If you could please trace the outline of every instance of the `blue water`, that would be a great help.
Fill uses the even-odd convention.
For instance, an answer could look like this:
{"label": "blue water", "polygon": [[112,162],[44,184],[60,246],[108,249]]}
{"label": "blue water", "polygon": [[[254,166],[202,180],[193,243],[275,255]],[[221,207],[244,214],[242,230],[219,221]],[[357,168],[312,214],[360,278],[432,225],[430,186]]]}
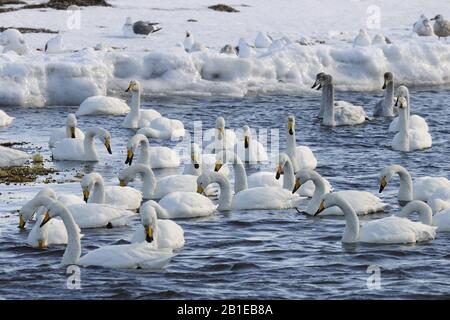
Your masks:
{"label": "blue water", "polygon": [[[274,298],[278,299],[361,298],[450,298],[448,277],[450,273],[449,234],[440,233],[435,241],[413,245],[342,245],[340,240],[345,222],[340,218],[313,218],[298,214],[295,210],[275,211],[256,211],[221,213],[207,218],[177,221],[185,231],[186,244],[176,255],[165,270],[158,272],[139,270],[117,270],[98,268],[81,268],[81,290],[66,289],[66,269],[58,266],[65,246],[58,246],[41,251],[26,246],[27,231],[21,232],[17,227],[18,218],[16,210],[44,185],[39,182],[25,185],[0,185],[0,297],[7,299],[95,299],[110,298],[125,299]],[[283,149],[287,115],[296,114],[298,144],[310,146],[318,160],[318,171],[330,181],[336,190],[357,189],[378,193],[378,172],[386,165],[395,163],[407,167],[413,177],[425,175],[449,176],[449,91],[443,90],[412,91],[412,112],[427,118],[434,145],[428,150],[405,154],[390,150],[392,134],[388,132],[388,120],[373,120],[360,126],[329,129],[321,126],[316,119],[319,106],[319,96],[264,96],[240,98],[176,98],[144,99],[146,106],[152,106],[166,116],[182,120],[187,130],[192,130],[194,120],[202,120],[204,129],[213,127],[217,115],[225,116],[228,127],[239,128],[246,124],[254,128],[279,129]],[[62,170],[60,174],[51,176],[63,183],[48,184],[58,191],[71,192],[82,195],[78,182],[68,182],[78,172],[99,171],[109,184],[117,184],[117,173],[125,167],[126,142],[134,133],[121,127],[122,117],[79,117],[79,127],[101,126],[111,131],[113,155],[108,155],[99,143],[101,161],[93,166],[74,163],[52,163],[47,145],[48,133],[56,126],[63,126],[67,112],[77,110],[69,107],[37,108],[4,107],[5,112],[17,118],[12,126],[0,131],[0,141],[25,141],[31,143],[17,147],[30,152],[39,151],[47,160],[46,165]],[[99,230],[83,230],[83,253],[103,245],[128,242],[139,221],[137,217],[129,227]],[[380,97],[378,93],[339,93],[338,98],[364,105],[367,112],[371,115],[373,106]],[[395,195],[399,184],[395,180],[380,197],[390,205],[387,215],[399,211]],[[380,267],[381,290],[371,290],[366,286],[368,266]],[[267,164],[247,167],[249,174],[258,170],[275,170]],[[181,167],[177,170],[156,170],[158,176],[181,172]],[[386,216],[382,214],[361,218],[365,220]],[[134,186],[140,188],[138,180]]]}

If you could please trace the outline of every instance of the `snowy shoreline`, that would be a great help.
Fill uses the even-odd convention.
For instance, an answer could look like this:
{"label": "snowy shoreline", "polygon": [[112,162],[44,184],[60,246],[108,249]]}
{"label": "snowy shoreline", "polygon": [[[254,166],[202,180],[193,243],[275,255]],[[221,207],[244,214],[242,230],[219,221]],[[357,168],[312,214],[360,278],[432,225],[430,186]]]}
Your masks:
{"label": "snowy shoreline", "polygon": [[[327,33],[315,32],[313,24],[306,26],[303,33],[294,34],[293,27],[286,23],[286,32],[273,32],[276,36],[290,39],[291,43],[257,50],[252,58],[239,58],[233,55],[219,53],[221,46],[230,43],[235,43],[240,36],[247,36],[246,40],[252,44],[256,33],[249,36],[249,30],[235,31],[223,35],[223,25],[216,30],[198,30],[199,24],[187,23],[176,26],[176,33],[166,31],[173,26],[163,20],[172,20],[179,14],[195,17],[195,11],[178,9],[179,1],[171,3],[174,11],[160,11],[139,0],[132,9],[125,1],[111,1],[115,8],[82,8],[84,24],[97,17],[100,12],[111,12],[111,18],[97,23],[105,23],[106,31],[99,33],[98,29],[65,30],[61,32],[69,52],[58,54],[46,54],[38,50],[52,34],[26,34],[26,39],[32,49],[28,55],[20,56],[12,52],[0,54],[0,106],[10,105],[23,106],[78,105],[88,96],[112,94],[123,91],[130,79],[137,79],[143,84],[143,94],[150,95],[225,96],[242,97],[249,94],[312,94],[311,86],[317,73],[322,71],[333,75],[338,91],[381,91],[384,71],[392,71],[396,83],[417,87],[450,86],[450,41],[440,40],[435,37],[418,37],[406,28],[395,28],[389,25],[381,30],[370,31],[371,36],[380,33],[388,35],[392,40],[392,44],[375,44],[365,47],[353,47],[351,41],[354,36],[349,30],[355,26],[344,25],[341,30],[336,27],[337,21],[333,21]],[[145,38],[126,38],[120,36],[120,29],[127,15],[137,16],[139,11],[161,14],[163,31]],[[187,25],[196,31],[196,38],[202,40],[217,35],[212,44],[205,40],[203,50],[187,54],[180,45]],[[237,14],[208,12],[204,25],[213,26],[215,16],[221,19],[240,19],[244,15],[260,9],[257,2],[249,1],[254,7],[244,8]],[[67,18],[67,11],[49,10],[41,13],[33,12],[36,16],[36,25],[58,30],[51,18]],[[16,25],[31,15],[34,10],[20,10],[14,14],[5,13],[0,16],[15,22],[8,25]],[[326,42],[302,45],[297,42],[302,34]],[[210,1],[194,1],[193,6],[206,6]],[[259,21],[248,21],[249,29],[256,29]],[[368,5],[357,2],[352,4],[344,3],[365,9]],[[98,43],[105,45],[101,51],[92,49]],[[411,17],[416,8],[411,5]],[[381,8],[388,5],[382,1]],[[279,8],[286,10],[283,3]],[[230,42],[230,34],[235,42]]]}

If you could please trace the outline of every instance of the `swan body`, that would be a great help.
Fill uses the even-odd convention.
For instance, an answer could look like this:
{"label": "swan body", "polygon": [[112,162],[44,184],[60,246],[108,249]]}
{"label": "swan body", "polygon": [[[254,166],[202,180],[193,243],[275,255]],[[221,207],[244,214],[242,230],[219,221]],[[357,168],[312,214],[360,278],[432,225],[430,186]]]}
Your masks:
{"label": "swan body", "polygon": [[356,106],[344,101],[334,101],[334,88],[332,75],[320,73],[316,76],[316,82],[314,83],[312,88],[318,86],[316,90],[322,89],[322,96],[321,107],[323,110],[323,115],[322,124],[326,126],[333,126],[356,125],[364,123],[367,117],[367,116],[364,110],[361,106]]}
{"label": "swan body", "polygon": [[249,189],[245,189],[232,196],[230,183],[226,177],[216,172],[202,174],[197,180],[198,192],[202,192],[210,183],[217,183],[220,187],[219,205],[217,209],[221,211],[238,210],[253,210],[257,209],[262,210],[277,210],[293,208],[297,206],[304,198],[294,195],[289,191],[285,189],[277,187],[258,187]]}
{"label": "swan body", "polygon": [[295,122],[295,118],[292,114],[288,118],[288,124],[286,134],[286,142],[287,150],[286,152],[290,158],[293,166],[294,172],[304,168],[315,169],[317,165],[317,160],[310,148],[306,146],[297,146],[296,139]]}
{"label": "swan body", "polygon": [[274,173],[272,172],[267,172],[263,171],[265,172],[257,172],[250,175],[247,179],[248,184],[248,188],[263,187],[282,187],[283,184],[282,181],[276,179]]}
{"label": "swan body", "polygon": [[243,128],[243,140],[238,142],[237,147],[237,152],[240,158],[246,162],[251,163],[264,162],[268,160],[268,156],[264,147],[259,141],[252,139],[252,135],[249,126],[245,125]]}
{"label": "swan body", "polygon": [[[374,195],[368,192],[356,190],[346,190],[344,191],[333,192],[333,194],[338,194],[343,199],[350,204],[357,215],[364,215],[383,211],[387,205]],[[331,192],[330,186],[322,176],[313,170],[309,169],[304,169],[297,172],[294,191],[304,183],[308,181],[312,181],[315,187],[314,193],[306,209],[306,213],[310,215],[315,215],[319,210],[321,202],[325,195]],[[328,207],[322,211],[321,215],[345,215],[337,205],[332,207]]]}
{"label": "swan body", "polygon": [[[424,118],[417,115],[411,115],[411,109],[409,89],[405,86],[399,86],[397,90],[397,105],[400,101],[399,98],[403,97],[407,101],[403,100],[403,104],[407,111],[406,113],[407,115],[408,126],[406,128],[417,130],[423,132],[428,132],[429,130],[428,126]],[[389,126],[389,132],[396,132],[400,131],[402,123],[400,116],[393,119]]]}
{"label": "swan body", "polygon": [[4,167],[21,166],[25,164],[30,158],[30,156],[26,153],[19,150],[14,149],[1,146],[0,147],[0,167]]}
{"label": "swan body", "polygon": [[433,212],[433,213],[437,213],[443,210],[450,209],[450,187],[448,187],[442,186],[444,187],[440,187],[428,198],[427,202],[428,204],[431,208]]}
{"label": "swan body", "polygon": [[62,260],[62,265],[71,265],[96,266],[112,268],[133,268],[160,269],[165,267],[169,262],[173,255],[172,250],[168,249],[156,249],[154,243],[143,242],[131,244],[106,246],[90,251],[84,256],[80,258],[81,252],[81,243],[79,234],[76,232],[77,228],[76,222],[72,216],[71,211],[59,202],[52,200],[48,207],[48,211],[44,218],[41,226],[45,225],[52,217],[60,217],[66,228],[68,236],[68,242]]}
{"label": "swan body", "polygon": [[[392,216],[380,219],[372,220],[361,225],[355,211],[349,203],[339,194],[331,193],[325,196],[320,208],[328,208],[338,206],[344,214],[346,222],[344,233],[341,241],[344,243],[352,243],[359,242],[366,243],[389,244],[396,244],[413,243],[434,240],[436,233],[436,227],[430,226],[420,222],[414,222],[405,217]],[[416,211],[417,209],[414,203],[409,203],[403,210],[403,214]]]}
{"label": "swan body", "polygon": [[134,158],[134,155],[140,147],[140,153],[137,162],[145,165],[149,166],[154,169],[161,168],[175,168],[180,166],[181,161],[179,157],[175,151],[167,147],[154,146],[150,147],[149,141],[147,137],[142,134],[137,134],[128,141],[127,147],[127,159],[125,163],[131,165]]}
{"label": "swan body", "polygon": [[385,91],[385,96],[375,105],[374,116],[385,117],[393,117],[399,112],[394,106],[394,85],[393,74],[390,72],[386,72],[384,75],[384,83],[382,89],[386,90]]}
{"label": "swan body", "polygon": [[380,193],[385,189],[392,177],[396,174],[398,174],[400,179],[400,188],[397,197],[400,203],[404,204],[413,200],[418,200],[428,202],[435,193],[440,190],[450,188],[450,181],[444,177],[432,177],[428,176],[416,178],[413,183],[411,175],[404,167],[397,165],[390,165],[383,168],[379,175],[380,187]]}
{"label": "swan body", "polygon": [[95,172],[85,175],[80,183],[83,191],[83,195],[86,202],[91,203],[106,204],[118,208],[129,210],[136,210],[140,207],[142,200],[142,192],[130,187],[110,186],[105,186],[102,176]]}
{"label": "swan body", "polygon": [[155,119],[161,117],[161,114],[155,110],[151,109],[141,109],[140,97],[141,95],[140,83],[136,80],[131,80],[128,87],[125,91],[127,92],[132,91],[131,104],[131,111],[128,113],[123,122],[123,126],[126,128],[137,129],[139,128],[139,123],[140,121],[151,123]]}
{"label": "swan body", "polygon": [[130,108],[124,100],[117,98],[113,97],[101,96],[93,96],[87,98],[81,103],[79,108],[76,113],[77,116],[86,116],[109,115],[121,115],[126,114],[130,112]]}
{"label": "swan body", "polygon": [[4,127],[7,126],[11,124],[15,118],[13,117],[11,117],[2,110],[0,108],[0,127]]}
{"label": "swan body", "polygon": [[414,23],[413,28],[413,32],[420,36],[433,36],[434,32],[432,27],[428,19],[422,14],[417,22]]}
{"label": "swan body", "polygon": [[399,122],[400,130],[394,137],[391,143],[392,149],[400,151],[407,152],[428,148],[432,147],[432,140],[431,136],[428,131],[424,130],[409,129],[409,121],[407,107],[407,100],[403,97],[398,97],[399,107],[399,116],[400,120]]}
{"label": "swan body", "polygon": [[407,207],[405,207],[402,210],[397,216],[405,217],[408,218],[411,213],[417,212],[419,215],[419,219],[423,224],[430,225],[437,227],[436,232],[450,232],[450,210],[447,209],[439,212],[433,216],[431,207],[425,203],[418,200],[414,200],[407,205],[413,205],[415,209],[409,211]]}
{"label": "swan body", "polygon": [[[141,224],[134,233],[131,242],[133,243],[149,241],[154,242],[156,246],[156,248],[161,249],[167,248],[175,250],[183,247],[185,243],[184,235],[184,231],[178,224],[171,220],[166,219],[162,220],[158,219],[155,208],[153,207],[151,202],[147,202],[142,205],[140,210]],[[151,231],[150,236],[148,230],[151,226]]]}
{"label": "swan body", "polygon": [[110,146],[111,138],[108,131],[102,128],[96,127],[87,130],[83,141],[77,139],[65,138],[56,143],[54,148],[52,150],[53,159],[57,160],[78,161],[99,161],[99,157],[94,142],[94,138],[96,137],[103,143],[110,154],[112,153]]}
{"label": "swan body", "polygon": [[84,133],[77,127],[77,120],[75,114],[68,114],[66,122],[66,127],[59,128],[53,131],[49,139],[49,146],[50,148],[54,147],[56,143],[66,138],[70,138],[79,140],[83,141],[85,137]]}
{"label": "swan body", "polygon": [[185,136],[185,131],[183,123],[181,121],[164,117],[158,117],[150,122],[149,122],[142,118],[139,122],[139,126],[141,129],[136,133],[141,133],[145,134],[145,129],[149,128],[153,130],[153,134],[160,139],[168,139],[175,140],[181,138]]}

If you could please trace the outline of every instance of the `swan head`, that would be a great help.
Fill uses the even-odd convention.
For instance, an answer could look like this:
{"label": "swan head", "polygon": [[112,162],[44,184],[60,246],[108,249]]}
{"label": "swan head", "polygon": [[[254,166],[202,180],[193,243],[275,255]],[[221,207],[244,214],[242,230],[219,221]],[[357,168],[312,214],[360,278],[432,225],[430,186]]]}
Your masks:
{"label": "swan head", "polygon": [[246,126],[243,126],[244,140],[244,145],[245,149],[248,149],[251,139],[251,134],[250,127],[248,125],[244,125]]}
{"label": "swan head", "polygon": [[44,215],[42,221],[40,225],[41,228],[53,218],[59,215],[62,210],[65,209],[64,205],[54,200],[52,204],[48,206],[48,210],[47,211]]}
{"label": "swan head", "polygon": [[123,187],[127,186],[133,179],[134,177],[134,169],[136,165],[129,165],[131,166],[127,167],[121,171],[120,171],[118,175],[119,183],[120,186]]}
{"label": "swan head", "polygon": [[195,169],[199,169],[200,165],[199,154],[200,156],[200,148],[198,144],[194,143],[191,144],[190,153],[192,164],[193,164]]}
{"label": "swan head", "polygon": [[92,173],[84,175],[80,183],[82,190],[83,194],[83,198],[85,202],[89,202],[88,201],[90,195],[90,192],[92,189],[95,183],[100,179],[102,179],[100,175],[101,174],[95,173],[97,172],[92,172]]}
{"label": "swan head", "polygon": [[314,83],[311,88],[312,89],[316,88],[317,86],[317,90],[320,90],[321,89],[321,85],[320,84],[322,80],[325,75],[325,73],[323,72],[321,72],[316,75],[316,79]]}
{"label": "swan head", "polygon": [[287,161],[290,161],[290,159],[288,155],[284,153],[282,153],[279,155],[279,159],[276,171],[276,176],[274,177],[278,180],[280,177],[284,172],[284,167]]}
{"label": "swan head", "polygon": [[382,89],[386,89],[387,85],[387,83],[392,82],[393,80],[393,74],[391,72],[388,72],[384,73],[384,83],[382,87]]}
{"label": "swan head", "polygon": [[220,117],[217,117],[215,126],[218,132],[218,140],[222,140],[225,134],[225,120],[223,117],[219,116]]}
{"label": "swan head", "polygon": [[112,154],[111,145],[111,137],[109,131],[99,128],[99,130],[98,139],[103,143],[109,154]]}
{"label": "swan head", "polygon": [[379,193],[382,193],[385,188],[390,180],[399,170],[400,166],[396,165],[388,165],[381,170],[379,177],[379,185],[380,183]]}
{"label": "swan head", "polygon": [[314,170],[308,169],[300,169],[296,174],[295,178],[295,182],[294,187],[292,191],[293,194],[305,183],[311,179],[311,175],[313,171]]}
{"label": "swan head", "polygon": [[295,133],[295,116],[293,115],[289,115],[288,118],[287,127],[289,135],[294,135]]}
{"label": "swan head", "polygon": [[437,15],[433,18],[429,20],[434,20],[438,22],[442,22],[444,19],[443,15],[439,14]]}
{"label": "swan head", "polygon": [[192,32],[186,31],[185,36],[186,38],[190,38],[192,34],[190,33]]}
{"label": "swan head", "polygon": [[400,96],[401,97],[403,97],[407,99],[409,98],[409,90],[406,86],[402,85],[397,88],[396,97],[397,95],[397,100],[395,104],[397,107]]}
{"label": "swan head", "polygon": [[329,193],[327,193],[323,198],[321,202],[317,211],[314,216],[317,216],[327,208],[335,206],[339,206],[340,202],[345,200],[341,198],[342,197],[337,194]]}
{"label": "swan head", "polygon": [[151,205],[151,202],[146,202],[141,206],[140,210],[141,224],[143,225],[145,233],[146,241],[146,242],[150,243],[154,241],[154,236],[157,224],[157,216],[155,208]]}
{"label": "swan head", "polygon": [[406,109],[408,106],[407,99],[404,97],[398,97],[397,102],[396,100],[396,105],[398,105],[398,107],[402,109]]}
{"label": "swan head", "polygon": [[70,131],[71,138],[76,138],[75,133],[76,133],[77,119],[75,115],[76,114],[71,113],[69,114],[68,115],[66,121],[66,125],[69,129]]}
{"label": "swan head", "polygon": [[216,155],[216,160],[214,170],[216,172],[220,171],[220,170],[225,163],[238,164],[242,164],[242,162],[238,155],[232,151],[228,150],[220,150]]}
{"label": "swan head", "polygon": [[38,209],[42,206],[44,202],[52,200],[56,200],[57,198],[56,194],[54,190],[50,188],[44,188],[37,193],[33,198],[33,199],[29,201],[20,209],[19,214],[19,228],[24,229],[27,221],[31,220],[35,214]]}
{"label": "swan head", "polygon": [[198,193],[202,194],[208,185],[212,183],[213,182],[209,173],[202,173],[197,179],[197,193]]}
{"label": "swan head", "polygon": [[141,142],[146,143],[148,143],[148,139],[145,135],[141,133],[138,133],[135,135],[128,141],[127,146],[127,157],[125,163],[126,164],[132,165],[133,158],[136,151],[138,149]]}
{"label": "swan head", "polygon": [[141,91],[140,90],[140,85],[139,81],[135,80],[131,80],[125,92],[129,92],[131,91],[132,93]]}

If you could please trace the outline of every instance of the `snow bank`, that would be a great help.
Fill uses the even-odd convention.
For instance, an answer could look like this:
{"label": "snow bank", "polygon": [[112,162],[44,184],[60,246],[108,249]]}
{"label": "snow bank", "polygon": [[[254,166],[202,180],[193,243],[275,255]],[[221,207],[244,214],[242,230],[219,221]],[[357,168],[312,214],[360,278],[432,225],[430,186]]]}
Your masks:
{"label": "snow bank", "polygon": [[354,47],[349,43],[334,45],[320,44],[305,46],[295,42],[290,44],[267,49],[258,49],[254,57],[243,59],[233,55],[221,54],[211,48],[199,52],[187,53],[180,47],[175,47],[171,50],[150,52],[98,51],[88,49],[73,53],[47,55],[37,52],[31,55],[19,56],[11,52],[0,55],[0,105],[40,106],[45,105],[79,105],[87,96],[104,95],[110,90],[122,92],[131,78],[140,79],[145,94],[160,95],[172,94],[189,95],[222,95],[241,96],[251,93],[304,93],[308,91],[318,72],[323,71],[333,75],[338,89],[364,91],[381,90],[383,74],[387,71],[393,72],[396,83],[417,86],[446,85],[450,84],[450,45],[431,38],[406,36],[398,39],[392,44],[363,47]]}

